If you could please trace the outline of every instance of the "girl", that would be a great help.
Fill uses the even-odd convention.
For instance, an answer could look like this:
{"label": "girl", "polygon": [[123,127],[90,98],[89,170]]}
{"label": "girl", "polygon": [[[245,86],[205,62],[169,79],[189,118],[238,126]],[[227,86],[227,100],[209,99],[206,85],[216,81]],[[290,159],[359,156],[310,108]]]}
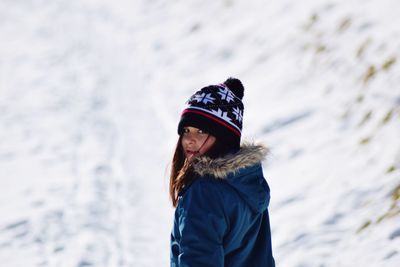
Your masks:
{"label": "girl", "polygon": [[175,211],[174,223],[171,235],[171,267],[271,267],[275,266],[272,254],[269,216],[267,208],[269,203],[269,187],[263,176],[261,162],[266,157],[267,149],[261,145],[247,144],[240,145],[242,125],[243,105],[242,101],[244,89],[242,84],[238,79],[230,78],[222,84],[207,86],[198,91],[189,99],[181,117],[178,127],[179,138],[173,158],[170,179],[170,195]]}

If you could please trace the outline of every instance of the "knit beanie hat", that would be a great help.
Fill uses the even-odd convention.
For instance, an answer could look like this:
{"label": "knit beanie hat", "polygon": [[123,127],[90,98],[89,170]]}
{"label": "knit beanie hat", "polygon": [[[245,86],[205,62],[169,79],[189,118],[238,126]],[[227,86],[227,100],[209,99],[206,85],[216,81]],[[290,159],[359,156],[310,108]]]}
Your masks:
{"label": "knit beanie hat", "polygon": [[239,149],[241,136],[244,107],[242,101],[244,93],[244,88],[240,80],[233,78],[228,78],[224,83],[205,87],[201,89],[189,98],[186,108],[183,110],[178,127],[178,133],[180,136],[183,132],[183,128],[189,126],[198,128],[214,136],[220,141],[232,147],[232,149]]}

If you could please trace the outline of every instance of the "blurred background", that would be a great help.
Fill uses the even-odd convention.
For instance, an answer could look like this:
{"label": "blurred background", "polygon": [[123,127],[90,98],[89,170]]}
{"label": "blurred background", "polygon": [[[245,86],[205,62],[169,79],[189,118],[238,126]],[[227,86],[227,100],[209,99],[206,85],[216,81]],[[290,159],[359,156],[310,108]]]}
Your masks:
{"label": "blurred background", "polygon": [[371,266],[400,266],[400,30],[400,2],[396,0],[251,0],[218,0],[214,1],[152,0],[0,0],[0,260],[2,266],[123,267],[169,266],[169,240],[173,211],[168,196],[168,167],[177,138],[176,130],[181,110],[189,96],[206,85],[219,83],[231,76],[241,79],[245,87],[243,139],[264,142],[272,151],[264,166],[264,174],[271,188],[270,212],[274,255],[278,266],[286,267]]}

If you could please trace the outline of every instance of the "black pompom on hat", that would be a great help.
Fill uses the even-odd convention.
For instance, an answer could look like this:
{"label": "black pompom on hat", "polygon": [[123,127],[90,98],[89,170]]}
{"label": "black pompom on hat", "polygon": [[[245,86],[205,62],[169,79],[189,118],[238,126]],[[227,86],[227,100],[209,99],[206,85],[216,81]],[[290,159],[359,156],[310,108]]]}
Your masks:
{"label": "black pompom on hat", "polygon": [[244,94],[244,87],[240,80],[235,78],[228,78],[224,83],[220,84],[207,86],[201,89],[189,98],[186,108],[183,110],[180,121],[178,125],[178,133],[180,136],[183,132],[183,128],[189,126],[198,128],[214,136],[219,140],[232,147],[232,149],[239,149],[242,129],[243,115],[244,107],[242,101]]}

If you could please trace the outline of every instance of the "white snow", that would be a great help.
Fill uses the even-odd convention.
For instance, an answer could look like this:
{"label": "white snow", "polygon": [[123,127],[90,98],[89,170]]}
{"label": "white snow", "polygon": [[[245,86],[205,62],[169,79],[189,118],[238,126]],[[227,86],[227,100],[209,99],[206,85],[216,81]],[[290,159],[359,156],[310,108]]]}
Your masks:
{"label": "white snow", "polygon": [[168,199],[168,166],[177,137],[176,129],[180,114],[188,97],[203,86],[221,82],[230,76],[239,77],[245,85],[244,139],[254,139],[266,143],[272,151],[263,169],[272,191],[270,210],[273,245],[277,266],[291,267],[366,266],[400,267],[400,49],[400,2],[396,0],[359,0],[251,1],[229,0],[212,1],[120,0],[116,1],[94,0],[69,1],[65,0],[0,0],[0,266],[97,266],[169,266],[169,236],[172,225],[173,210]]}

